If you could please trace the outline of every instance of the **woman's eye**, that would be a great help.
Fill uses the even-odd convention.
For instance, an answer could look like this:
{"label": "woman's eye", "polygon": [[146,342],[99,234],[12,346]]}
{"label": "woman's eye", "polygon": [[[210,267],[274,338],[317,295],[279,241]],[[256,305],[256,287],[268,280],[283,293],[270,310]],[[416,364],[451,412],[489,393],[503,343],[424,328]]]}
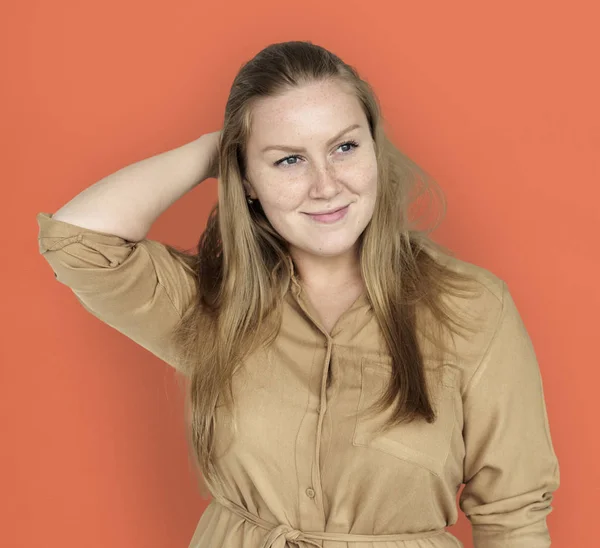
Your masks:
{"label": "woman's eye", "polygon": [[[284,163],[288,160],[300,158],[298,155],[292,155],[283,158],[274,162],[275,166],[283,165],[288,166],[294,165],[298,162],[288,163]],[[360,145],[354,141],[348,141],[341,144],[338,148],[344,147],[346,146],[350,146],[350,149],[345,150],[344,153],[347,153]]]}
{"label": "woman's eye", "polygon": [[348,145],[352,148],[349,149],[351,150],[355,148],[358,147],[358,143],[354,141],[349,141],[344,143],[340,146],[340,147]]}

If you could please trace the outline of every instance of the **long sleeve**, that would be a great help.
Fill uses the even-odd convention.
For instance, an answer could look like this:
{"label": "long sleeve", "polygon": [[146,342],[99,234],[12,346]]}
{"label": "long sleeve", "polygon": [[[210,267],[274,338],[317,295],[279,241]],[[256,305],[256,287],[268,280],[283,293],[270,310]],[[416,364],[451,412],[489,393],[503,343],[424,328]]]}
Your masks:
{"label": "long sleeve", "polygon": [[170,255],[165,245],[159,242],[145,239],[138,242],[130,242],[118,236],[94,231],[53,219],[51,213],[37,213],[39,251],[51,266],[57,280],[71,289],[78,300],[88,312],[125,335],[178,370],[177,353],[171,342],[170,336],[188,304],[194,297],[196,290],[194,277],[176,260]]}
{"label": "long sleeve", "polygon": [[464,465],[464,488],[459,500],[459,506],[471,523],[475,548],[545,548],[551,545],[545,516],[551,512],[553,493],[559,486],[559,464],[552,445],[539,367],[530,338],[508,289],[503,282],[502,308],[496,330],[484,355],[463,393],[465,458]]}

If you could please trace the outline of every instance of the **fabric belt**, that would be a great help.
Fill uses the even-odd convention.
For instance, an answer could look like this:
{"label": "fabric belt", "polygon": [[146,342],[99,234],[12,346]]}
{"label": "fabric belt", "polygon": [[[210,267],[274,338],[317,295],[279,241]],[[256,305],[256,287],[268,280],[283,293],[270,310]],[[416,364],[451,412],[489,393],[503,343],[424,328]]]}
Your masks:
{"label": "fabric belt", "polygon": [[261,548],[286,548],[286,543],[292,543],[302,548],[303,545],[309,545],[321,548],[322,544],[317,540],[326,540],[342,542],[389,542],[428,538],[442,534],[446,532],[445,528],[426,532],[382,535],[366,535],[326,532],[306,532],[298,530],[284,524],[274,525],[251,513],[242,507],[221,496],[214,496],[214,500],[245,520],[268,531]]}

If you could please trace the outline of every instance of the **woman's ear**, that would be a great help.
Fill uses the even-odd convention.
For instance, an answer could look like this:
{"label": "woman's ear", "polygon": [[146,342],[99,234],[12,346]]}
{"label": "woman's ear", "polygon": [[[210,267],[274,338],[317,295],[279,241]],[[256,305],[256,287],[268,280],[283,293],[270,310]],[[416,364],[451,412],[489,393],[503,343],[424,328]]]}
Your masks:
{"label": "woman's ear", "polygon": [[244,177],[243,182],[244,190],[246,195],[253,199],[257,199],[257,196],[250,182],[245,178]]}

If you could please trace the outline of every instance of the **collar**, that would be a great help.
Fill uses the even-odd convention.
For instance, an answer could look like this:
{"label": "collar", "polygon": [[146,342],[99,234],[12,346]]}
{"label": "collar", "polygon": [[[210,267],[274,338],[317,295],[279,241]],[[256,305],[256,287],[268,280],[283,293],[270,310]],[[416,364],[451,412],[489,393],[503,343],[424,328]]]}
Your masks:
{"label": "collar", "polygon": [[290,276],[291,288],[295,295],[298,295],[302,289],[296,275],[295,266],[291,255],[287,254],[286,258],[288,265]]}

